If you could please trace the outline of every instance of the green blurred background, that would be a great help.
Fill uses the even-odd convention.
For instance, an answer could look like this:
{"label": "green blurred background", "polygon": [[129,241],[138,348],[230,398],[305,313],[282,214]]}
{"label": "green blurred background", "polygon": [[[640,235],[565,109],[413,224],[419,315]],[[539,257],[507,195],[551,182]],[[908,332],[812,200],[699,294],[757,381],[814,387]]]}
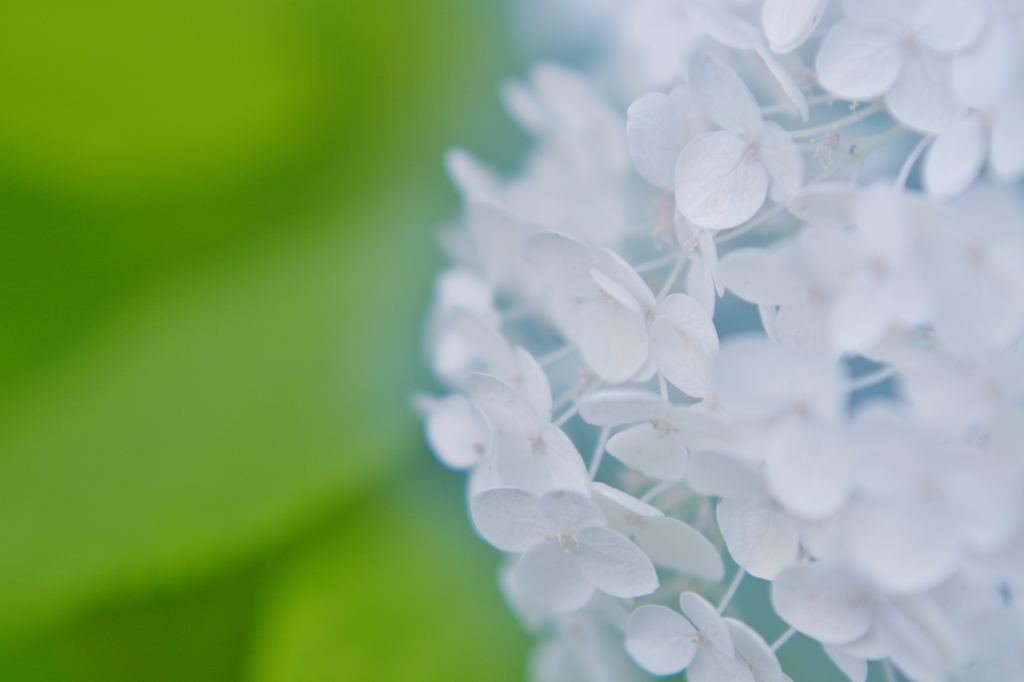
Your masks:
{"label": "green blurred background", "polygon": [[458,207],[439,163],[444,148],[457,142],[509,168],[526,145],[499,110],[495,93],[501,77],[521,70],[508,44],[503,4],[495,0],[39,0],[3,3],[0,50],[0,681],[520,680],[528,644],[494,589],[495,553],[471,536],[464,517],[461,477],[442,470],[427,454],[407,396],[431,383],[422,369],[419,336],[432,273],[442,264],[431,235]]}

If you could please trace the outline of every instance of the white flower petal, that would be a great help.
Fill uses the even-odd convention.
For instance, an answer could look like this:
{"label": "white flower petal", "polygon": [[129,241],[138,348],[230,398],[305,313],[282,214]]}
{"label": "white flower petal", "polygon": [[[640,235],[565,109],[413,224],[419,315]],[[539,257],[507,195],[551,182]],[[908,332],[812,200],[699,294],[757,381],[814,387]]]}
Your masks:
{"label": "white flower petal", "polygon": [[662,480],[681,480],[687,473],[687,452],[684,437],[668,424],[660,420],[657,424],[647,423],[637,425],[616,434],[609,440],[606,446],[608,452],[628,466],[650,477]]}
{"label": "white flower petal", "polygon": [[885,643],[888,656],[900,671],[910,678],[924,682],[940,682],[949,679],[949,670],[945,662],[942,649],[915,623],[896,608],[889,606],[879,610],[876,624],[880,637]]}
{"label": "white flower petal", "polygon": [[469,398],[473,405],[483,413],[492,427],[499,432],[528,437],[540,433],[544,423],[534,406],[520,393],[510,386],[490,376],[476,373],[470,376],[466,381],[466,388]]}
{"label": "white flower petal", "polygon": [[868,673],[867,660],[851,655],[835,645],[823,644],[823,648],[826,654],[841,672],[852,682],[866,682]]}
{"label": "white flower petal", "polygon": [[783,674],[781,666],[775,654],[762,636],[751,628],[744,622],[731,618],[724,619],[729,631],[736,651],[751,670],[756,682],[779,682]]}
{"label": "white flower petal", "polygon": [[588,423],[599,426],[614,426],[649,420],[665,414],[671,409],[671,404],[657,393],[635,389],[612,389],[599,391],[584,397],[580,402],[580,416]]}
{"label": "white flower petal", "polygon": [[703,647],[687,670],[687,682],[756,682],[750,669],[741,659],[728,657],[715,647]]}
{"label": "white flower petal", "polygon": [[750,498],[766,496],[766,490],[760,474],[747,462],[738,457],[702,448],[691,453],[687,480],[693,490],[701,495],[716,496],[730,496],[744,498]]}
{"label": "white flower petal", "polygon": [[698,302],[708,315],[713,317],[716,303],[717,294],[714,280],[711,273],[703,259],[699,258],[692,258],[686,277],[686,294]]}
{"label": "white flower petal", "polygon": [[503,484],[523,488],[539,495],[555,488],[576,490],[585,493],[589,490],[589,476],[582,459],[571,440],[560,429],[548,423],[540,435],[527,437],[510,434],[499,434],[495,440],[496,471]]}
{"label": "white flower petal", "polygon": [[470,510],[475,527],[485,540],[503,551],[522,552],[544,540],[544,535],[557,532],[557,528],[552,525],[541,512],[539,498],[526,490],[508,487],[500,487],[487,490],[473,497],[470,502]]}
{"label": "white flower petal", "polygon": [[625,645],[628,652],[637,663],[645,669],[655,675],[670,675],[678,672],[690,665],[699,648],[692,640],[697,631],[683,616],[668,608],[657,605],[646,605],[638,608],[631,615],[627,623]]}
{"label": "white flower petal", "polygon": [[847,17],[857,25],[869,30],[898,34],[901,29],[912,25],[918,5],[918,2],[892,2],[888,0],[841,0],[841,5]]}
{"label": "white flower petal", "polygon": [[854,460],[850,456],[838,432],[830,425],[825,425],[797,414],[774,424],[762,455],[766,461],[767,478],[776,498],[795,514],[808,519],[822,519],[836,513],[847,500],[852,492]]}
{"label": "white flower petal", "polygon": [[[689,85],[695,101],[721,127],[735,135],[743,135],[756,138],[760,133],[764,122],[758,104],[741,78],[720,59],[704,51],[696,51],[691,59],[689,66]],[[698,3],[686,3],[690,6]]]}
{"label": "white flower petal", "polygon": [[792,246],[773,251],[767,249],[750,247],[738,249],[727,254],[719,264],[719,277],[726,287],[742,300],[758,304],[777,305],[803,297],[807,288],[807,277],[806,268],[797,250]]}
{"label": "white flower petal", "polygon": [[948,74],[948,60],[930,54],[914,51],[907,56],[901,75],[886,94],[886,102],[891,113],[900,123],[924,132],[937,133],[962,115],[964,109],[951,89]]}
{"label": "white flower petal", "polygon": [[676,161],[687,139],[685,113],[678,100],[659,92],[652,92],[633,102],[627,112],[626,132],[630,155],[637,170],[643,178],[655,186],[671,190],[674,186],[674,173]]}
{"label": "white flower petal", "polygon": [[904,593],[924,591],[936,587],[956,571],[962,552],[955,532],[932,505],[914,504],[913,500],[883,503],[876,500],[865,500],[851,507],[844,516],[843,544],[859,566],[887,590]]}
{"label": "white flower petal", "polygon": [[547,465],[551,473],[552,487],[578,491],[588,494],[590,479],[585,465],[581,456],[570,438],[560,429],[552,424],[548,424],[543,431],[544,453]]}
{"label": "white flower petal", "polygon": [[615,597],[628,598],[650,594],[658,588],[659,584],[655,568],[648,557],[632,542],[621,535],[606,528],[586,527],[577,533],[580,548],[571,555],[582,573],[602,591]]}
{"label": "white flower petal", "polygon": [[467,480],[466,494],[467,500],[471,500],[475,496],[483,492],[494,488],[501,487],[501,483],[497,473],[496,462],[494,456],[489,458],[471,470]]}
{"label": "white flower petal", "polygon": [[650,343],[658,367],[668,381],[688,395],[702,399],[710,390],[710,364],[719,348],[716,328],[706,310],[695,300],[682,294],[673,294],[665,299],[659,307],[659,315],[651,326]]}
{"label": "white flower petal", "polygon": [[770,304],[757,304],[759,317],[761,324],[766,336],[770,341],[776,342],[780,341],[777,329],[777,324],[778,310],[777,306]]}
{"label": "white flower petal", "polygon": [[762,205],[767,194],[769,177],[764,165],[747,151],[747,140],[724,130],[702,134],[692,139],[683,150],[677,163],[675,176],[677,205],[684,216],[697,226],[712,230],[718,230],[738,226],[753,216]]}
{"label": "white flower petal", "polygon": [[550,385],[546,373],[530,353],[521,347],[515,349],[518,368],[518,388],[520,392],[535,408],[543,421],[551,421],[552,399]]}
{"label": "white flower petal", "polygon": [[799,552],[799,533],[791,518],[768,498],[736,498],[724,497],[718,503],[716,513],[719,527],[733,559],[755,577],[771,580],[784,568],[794,563]]}
{"label": "white flower petal", "polygon": [[654,377],[657,371],[657,368],[652,354],[648,350],[648,355],[640,369],[630,378],[631,381],[640,384],[645,383]]}
{"label": "white flower petal", "polygon": [[972,115],[968,115],[943,129],[929,148],[923,167],[925,184],[932,193],[951,197],[959,194],[969,187],[977,179],[987,154],[987,141],[979,119]]}
{"label": "white flower petal", "polygon": [[821,85],[834,94],[847,99],[862,101],[873,99],[885,93],[896,81],[903,69],[905,60],[902,49],[895,35],[864,30],[847,19],[836,24],[826,36],[817,54],[816,68]]}
{"label": "white flower petal", "polygon": [[782,342],[802,347],[825,350],[837,356],[840,352],[832,339],[831,307],[827,301],[809,300],[808,301],[787,303],[780,308],[776,317],[776,333]]}
{"label": "white flower petal", "polygon": [[581,303],[578,313],[579,332],[575,340],[579,348],[580,354],[587,366],[602,378],[611,383],[619,383],[630,379],[644,364],[647,359],[649,348],[646,327],[642,314],[623,305],[608,294],[597,299]]}
{"label": "white flower petal", "polygon": [[593,251],[593,266],[606,275],[631,294],[639,305],[641,310],[653,310],[657,305],[656,299],[650,288],[643,279],[621,256],[606,248],[598,248]]}
{"label": "white flower petal", "polygon": [[1004,21],[995,21],[990,23],[986,33],[971,49],[954,56],[950,70],[950,76],[953,90],[962,101],[972,108],[991,111],[996,108],[1011,90],[1018,66],[1018,56],[1012,29]]}
{"label": "white flower petal", "polygon": [[1018,91],[1012,94],[1009,100],[999,110],[993,124],[990,157],[991,169],[998,180],[1005,183],[1014,182],[1024,174],[1024,127],[1021,123],[1024,119],[1024,93]]}
{"label": "white flower petal", "polygon": [[526,261],[537,276],[548,286],[567,295],[582,298],[591,298],[597,295],[598,289],[590,274],[592,267],[592,252],[589,247],[572,237],[553,231],[544,230],[532,233],[523,241],[522,248]]}
{"label": "white flower petal", "polygon": [[457,305],[446,318],[447,325],[441,328],[435,340],[431,359],[436,372],[454,385],[461,387],[470,372],[481,370],[492,373],[500,373],[514,366],[514,354],[508,343],[497,330],[484,323],[480,317]]}
{"label": "white flower petal", "polygon": [[473,467],[487,457],[489,436],[482,434],[472,413],[472,408],[468,400],[460,395],[451,395],[439,402],[431,411],[427,418],[425,426],[427,440],[431,449],[441,462],[450,468],[463,469]]}
{"label": "white flower petal", "polygon": [[875,278],[869,273],[863,272],[852,279],[837,297],[834,303],[832,314],[832,329],[833,337],[840,348],[847,350],[867,350],[883,339],[895,317],[891,292],[881,290]]}
{"label": "white flower petal", "polygon": [[771,598],[776,613],[786,622],[801,632],[824,643],[840,644],[854,641],[866,634],[871,627],[873,615],[873,593],[863,580],[850,570],[843,567],[819,562],[793,566],[783,570],[772,583]]}
{"label": "white flower petal", "polygon": [[607,524],[607,519],[599,507],[586,496],[575,491],[567,490],[554,490],[545,494],[540,498],[539,503],[541,512],[550,522],[556,528],[575,532],[583,528],[592,526],[603,527]]}
{"label": "white flower petal", "polygon": [[470,152],[460,147],[452,147],[445,151],[444,158],[445,169],[451,181],[459,190],[462,195],[479,195],[496,202],[500,194],[498,179],[495,174]]}
{"label": "white flower petal", "polygon": [[724,574],[724,566],[718,550],[699,532],[685,523],[675,518],[661,516],[659,517],[635,519],[632,534],[633,541],[643,550],[655,565],[707,580],[720,581]]}
{"label": "white flower petal", "polygon": [[686,2],[681,6],[688,17],[715,40],[729,47],[742,50],[753,49],[760,40],[760,33],[757,28],[733,14],[714,5],[701,2]]}
{"label": "white flower petal", "polygon": [[916,9],[913,30],[915,38],[934,50],[952,52],[964,49],[974,42],[984,28],[988,14],[988,3],[972,0],[920,0]]}
{"label": "white flower petal", "polygon": [[528,437],[514,434],[500,433],[495,436],[494,447],[495,472],[501,485],[525,489],[537,495],[541,495],[556,487],[552,477],[550,460],[543,445],[543,440],[535,436]]}
{"label": "white flower petal", "polygon": [[592,493],[594,501],[605,514],[608,520],[608,527],[628,537],[636,527],[636,523],[644,517],[664,517],[664,512],[630,495],[608,485],[595,481],[592,485]]}
{"label": "white flower petal", "polygon": [[788,202],[787,208],[794,216],[810,224],[827,228],[844,228],[854,223],[853,207],[857,194],[847,183],[835,184],[823,183],[814,187],[803,190]]}
{"label": "white flower petal", "polygon": [[520,292],[524,283],[525,263],[522,252],[524,240],[541,227],[522,220],[504,208],[478,195],[470,195],[466,201],[466,222],[477,256],[482,264],[490,282],[505,292]]}
{"label": "white flower petal", "polygon": [[762,20],[764,32],[771,48],[776,54],[785,54],[799,47],[809,36],[823,16],[828,0],[765,0],[762,9]]}
{"label": "white flower petal", "polygon": [[558,540],[546,540],[531,547],[521,557],[515,571],[516,582],[524,597],[557,612],[571,612],[583,607],[590,599],[595,589],[593,583],[584,576],[574,560],[573,555],[565,551]]}
{"label": "white flower petal", "polygon": [[786,96],[794,106],[804,122],[808,121],[809,111],[809,106],[797,82],[785,67],[759,42],[755,47],[756,53],[778,82]]}
{"label": "white flower petal", "polygon": [[803,185],[805,168],[803,156],[787,132],[776,123],[766,122],[762,131],[758,147],[758,156],[771,176],[773,182],[784,194],[787,198],[797,193]]}
{"label": "white flower petal", "polygon": [[826,419],[835,419],[843,407],[842,377],[833,357],[826,352],[772,343],[759,338],[747,338],[729,344],[723,348],[714,362],[712,372],[717,398],[727,411],[737,417],[756,419],[772,419],[798,405],[811,410]]}
{"label": "white flower petal", "polygon": [[678,430],[688,446],[695,445],[722,444],[730,442],[732,438],[731,424],[721,412],[708,409],[700,404],[690,406],[673,408],[665,418],[669,425]]}
{"label": "white flower petal", "polygon": [[683,592],[679,598],[680,606],[684,615],[707,637],[710,643],[729,659],[734,658],[734,649],[730,634],[716,608],[704,598],[693,592]]}

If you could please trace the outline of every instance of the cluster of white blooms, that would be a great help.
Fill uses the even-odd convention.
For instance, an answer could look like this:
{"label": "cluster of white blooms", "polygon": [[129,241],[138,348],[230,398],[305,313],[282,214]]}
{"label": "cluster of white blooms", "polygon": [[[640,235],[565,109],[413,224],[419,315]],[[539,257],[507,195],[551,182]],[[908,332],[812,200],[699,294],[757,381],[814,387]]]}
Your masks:
{"label": "cluster of white blooms", "polygon": [[[460,219],[441,236],[454,264],[437,277],[427,328],[428,361],[449,396],[418,398],[428,443],[443,465],[469,472],[467,504],[475,531],[508,557],[499,585],[525,627],[541,637],[528,668],[535,682],[635,680],[685,671],[690,682],[783,682],[777,651],[794,632],[813,639],[852,682],[864,682],[872,660],[889,676],[920,682],[1004,682],[1024,677],[1024,440],[1024,69],[1024,0],[560,0],[592,33],[593,48],[576,69],[543,62],[501,92],[508,112],[537,141],[518,174],[504,178],[461,149],[449,151],[445,165],[464,202]],[[791,629],[772,645],[742,620],[724,615],[744,575],[770,582],[771,606]]]}

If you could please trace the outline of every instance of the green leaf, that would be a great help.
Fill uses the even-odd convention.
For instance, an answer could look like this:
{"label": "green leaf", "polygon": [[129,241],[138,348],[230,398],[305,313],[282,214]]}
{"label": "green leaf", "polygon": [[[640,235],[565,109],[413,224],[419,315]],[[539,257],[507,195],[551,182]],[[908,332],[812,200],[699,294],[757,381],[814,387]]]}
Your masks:
{"label": "green leaf", "polygon": [[0,638],[0,682],[239,682],[243,679],[251,617],[260,582],[258,573],[248,568],[243,573],[232,573],[186,589],[144,595],[140,598],[106,604],[45,635],[11,639]]}
{"label": "green leaf", "polygon": [[[383,229],[377,232],[327,233],[294,245],[271,245],[232,267],[195,279],[183,279],[140,299],[134,309],[112,323],[63,368],[40,380],[0,422],[0,629],[52,617],[106,595],[158,580],[175,581],[201,573],[223,562],[240,559],[278,539],[348,492],[354,491],[404,459],[420,435],[405,400],[417,382],[419,318],[427,293],[421,285],[436,266],[426,235]],[[347,217],[349,224],[403,225],[425,202],[414,202]]]}
{"label": "green leaf", "polygon": [[498,115],[491,88],[500,69],[494,57],[499,6],[466,0],[373,2],[192,0],[156,2],[43,0],[11,6],[0,31],[0,311],[0,632],[52,625],[116,595],[198,579],[221,566],[250,559],[404,461],[420,436],[406,404],[410,390],[424,386],[418,342],[431,274],[440,264],[427,232],[455,206],[438,161],[444,145],[480,135]]}
{"label": "green leaf", "polygon": [[438,465],[430,463],[429,468],[354,504],[331,533],[285,564],[269,588],[265,605],[257,614],[250,682],[332,682],[336,680],[387,680],[399,682],[522,681],[529,641],[501,601],[496,583],[497,553],[470,532],[462,503],[462,477],[448,474],[442,479]]}

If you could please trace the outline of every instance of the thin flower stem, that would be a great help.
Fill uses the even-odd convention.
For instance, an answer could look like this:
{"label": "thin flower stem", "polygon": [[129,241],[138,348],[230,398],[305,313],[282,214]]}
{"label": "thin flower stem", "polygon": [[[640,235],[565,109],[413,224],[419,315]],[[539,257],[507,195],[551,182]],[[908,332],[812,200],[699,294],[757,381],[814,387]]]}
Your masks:
{"label": "thin flower stem", "polygon": [[[794,111],[795,107],[791,104],[777,104],[760,108],[763,116]],[[836,101],[832,95],[826,94],[806,98],[807,105],[811,106],[832,101]]]}
{"label": "thin flower stem", "polygon": [[898,373],[898,369],[894,366],[888,366],[877,370],[851,379],[846,386],[847,391],[852,393],[873,386],[886,380]]}
{"label": "thin flower stem", "polygon": [[661,303],[668,294],[671,288],[675,283],[681,271],[687,260],[684,252],[679,255],[675,266],[664,284],[657,297],[657,302]]}
{"label": "thin flower stem", "polygon": [[796,632],[795,628],[791,627],[786,631],[771,645],[771,649],[774,653],[787,643]]}
{"label": "thin flower stem", "polygon": [[725,610],[738,589],[746,573],[744,568],[740,567],[725,595],[719,605],[717,610],[719,614],[722,614]]}
{"label": "thin flower stem", "polygon": [[834,121],[817,127],[788,132],[791,138],[796,139],[813,137],[817,135],[837,130],[862,120],[882,110],[880,103],[874,103],[863,109],[843,118]]}
{"label": "thin flower stem", "polygon": [[568,402],[575,399],[578,391],[585,388],[585,384],[581,381],[575,385],[564,393],[556,400],[553,402],[552,409],[557,409]]}
{"label": "thin flower stem", "polygon": [[578,412],[581,400],[594,390],[600,386],[600,380],[588,386],[585,385],[584,390],[577,398],[573,393],[568,394],[575,399],[573,406],[560,416],[552,424],[558,427],[562,426]]}
{"label": "thin flower stem", "polygon": [[648,503],[650,502],[659,495],[676,485],[679,481],[664,481],[656,485],[646,492],[640,499],[643,502]]}
{"label": "thin flower stem", "polygon": [[883,659],[882,665],[883,671],[887,682],[897,682],[897,678],[890,659]]}
{"label": "thin flower stem", "polygon": [[934,135],[928,134],[923,136],[907,157],[894,184],[895,189],[901,189],[905,186],[910,173],[914,165],[929,143],[934,139]]}
{"label": "thin flower stem", "polygon": [[553,423],[555,426],[560,427],[566,423],[570,419],[579,411],[580,401],[578,398],[572,406],[555,421]]}
{"label": "thin flower stem", "polygon": [[674,252],[652,261],[649,261],[633,267],[639,273],[646,272],[657,269],[674,262],[679,256],[679,252]]}
{"label": "thin flower stem", "polygon": [[595,479],[598,470],[603,457],[610,431],[610,427],[604,426],[601,431],[596,449],[589,470],[589,475],[591,480]]}
{"label": "thin flower stem", "polygon": [[568,356],[576,349],[574,344],[568,344],[547,354],[538,359],[537,361],[543,368],[558,361]]}

